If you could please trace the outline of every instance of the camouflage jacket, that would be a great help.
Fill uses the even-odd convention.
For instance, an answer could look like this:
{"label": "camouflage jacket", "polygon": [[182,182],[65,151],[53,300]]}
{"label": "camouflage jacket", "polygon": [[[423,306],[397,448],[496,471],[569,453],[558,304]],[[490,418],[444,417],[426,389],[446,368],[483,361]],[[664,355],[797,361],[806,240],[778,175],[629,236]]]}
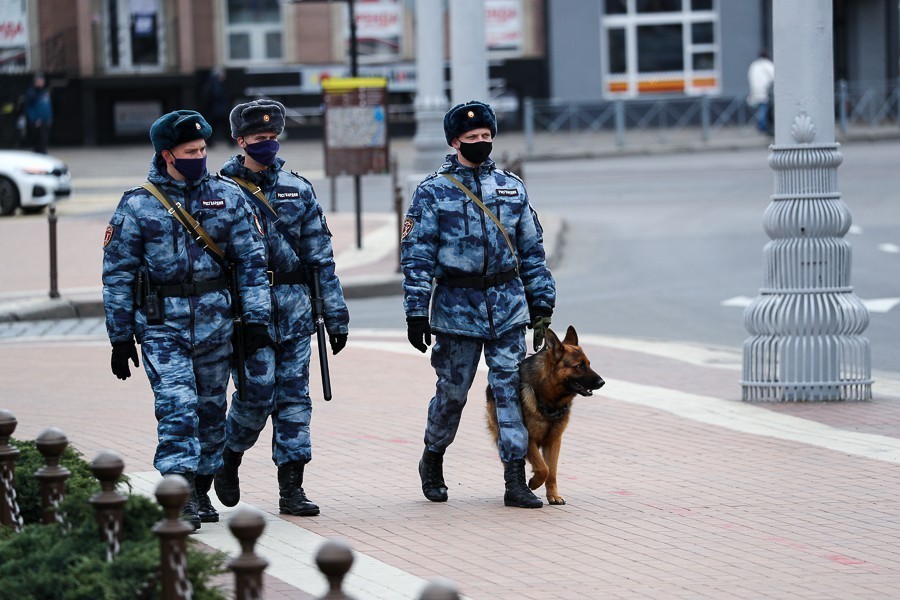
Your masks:
{"label": "camouflage jacket", "polygon": [[[552,310],[555,305],[555,282],[546,264],[540,223],[529,202],[524,183],[514,174],[501,170],[489,159],[477,168],[461,166],[454,155],[449,155],[439,171],[422,181],[416,189],[403,226],[401,246],[401,263],[404,275],[405,311],[407,316],[427,316],[431,304],[430,326],[437,332],[492,339],[529,322],[529,308]],[[519,277],[486,290],[441,284],[441,278],[494,275],[516,268],[518,258]],[[518,256],[513,256],[502,233],[493,221],[461,190],[445,177],[444,172],[453,175],[486,205],[501,222]]]}
{"label": "camouflage jacket", "polygon": [[[255,173],[244,167],[243,156],[234,156],[223,166],[221,173],[226,176],[236,176],[260,187],[288,233],[288,239],[269,220],[251,199],[251,194],[245,191],[248,201],[266,231],[265,242],[269,270],[275,272],[306,272],[310,277],[312,268],[318,267],[324,304],[326,329],[331,334],[348,332],[349,315],[340,282],[336,274],[330,233],[322,208],[318,205],[312,183],[295,173],[283,170],[284,160],[280,158],[268,169]],[[271,296],[273,308],[273,324],[269,330],[276,341],[314,333],[310,294],[312,281],[307,284],[271,286]]]}
{"label": "camouflage jacket", "polygon": [[[143,300],[135,297],[134,285],[139,269],[146,267],[151,285],[174,284],[209,281],[228,277],[218,263],[192,237],[179,221],[169,214],[160,202],[142,187],[136,187],[125,192],[109,222],[104,241],[103,273],[103,295],[108,335],[113,343],[127,340],[134,334],[139,341],[150,332],[181,336],[190,344],[220,343],[229,339],[233,329],[230,292],[226,289],[213,291],[197,296],[163,298],[164,324],[148,325],[144,309],[137,306]],[[262,324],[269,322],[271,307],[265,271],[266,267],[262,233],[255,224],[241,190],[233,183],[207,174],[196,182],[187,183],[174,180],[165,171],[161,158],[155,155],[147,179],[163,190],[173,202],[180,202],[225,253],[227,261],[238,265],[237,274],[245,322]]]}

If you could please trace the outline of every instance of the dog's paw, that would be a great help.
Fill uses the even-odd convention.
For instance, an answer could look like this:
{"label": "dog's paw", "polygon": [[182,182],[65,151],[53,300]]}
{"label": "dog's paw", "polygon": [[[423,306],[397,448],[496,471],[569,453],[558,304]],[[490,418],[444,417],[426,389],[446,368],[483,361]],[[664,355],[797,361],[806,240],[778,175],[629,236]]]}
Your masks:
{"label": "dog's paw", "polygon": [[556,495],[548,495],[547,498],[549,505],[564,505],[567,503],[563,497]]}

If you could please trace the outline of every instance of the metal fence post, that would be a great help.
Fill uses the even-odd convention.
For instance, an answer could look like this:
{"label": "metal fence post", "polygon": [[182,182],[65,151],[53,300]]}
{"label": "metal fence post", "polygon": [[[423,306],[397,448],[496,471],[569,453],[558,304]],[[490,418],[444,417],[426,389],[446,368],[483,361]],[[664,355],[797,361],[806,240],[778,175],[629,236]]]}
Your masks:
{"label": "metal fence post", "polygon": [[268,564],[266,560],[255,554],[254,548],[265,527],[265,520],[261,511],[250,507],[241,507],[229,521],[229,528],[238,540],[241,546],[241,554],[228,563],[228,567],[235,575],[235,600],[257,600],[263,597],[262,573]]}
{"label": "metal fence post", "polygon": [[14,527],[16,532],[21,532],[23,524],[17,501],[14,483],[15,464],[21,451],[8,443],[17,425],[17,420],[11,412],[0,409],[0,525]]}
{"label": "metal fence post", "polygon": [[706,143],[709,139],[710,133],[710,100],[708,94],[703,94],[701,98],[701,140]]}
{"label": "metal fence post", "polygon": [[615,113],[616,145],[619,147],[623,147],[625,142],[624,138],[625,130],[625,105],[623,99],[617,99],[614,101]]}
{"label": "metal fence post", "polygon": [[192,596],[193,591],[187,575],[186,537],[195,530],[188,522],[180,519],[180,511],[191,491],[186,479],[180,475],[175,474],[166,476],[156,489],[155,495],[164,512],[164,519],[152,528],[160,541],[161,600],[186,600]]}
{"label": "metal fence post", "polygon": [[526,97],[524,100],[524,105],[523,122],[525,142],[526,152],[530,157],[533,153],[534,147],[534,100],[530,97]]}
{"label": "metal fence post", "polygon": [[342,589],[343,579],[349,571],[354,560],[352,550],[345,542],[334,540],[327,540],[316,553],[316,563],[319,569],[328,581],[329,591],[319,600],[352,600],[352,597],[344,593]]}
{"label": "metal fence post", "polygon": [[848,86],[847,81],[842,79],[838,83],[838,105],[839,127],[842,135],[846,135],[848,127],[847,109],[848,97]]}
{"label": "metal fence post", "polygon": [[42,507],[43,511],[42,523],[47,524],[56,523],[65,524],[65,516],[60,509],[60,505],[65,497],[65,483],[71,474],[69,470],[59,465],[62,454],[68,445],[67,437],[61,429],[51,427],[42,431],[36,439],[36,447],[43,457],[46,464],[33,475],[41,482]]}
{"label": "metal fence post", "polygon": [[95,477],[100,481],[101,491],[93,495],[88,501],[94,506],[100,530],[101,539],[105,540],[107,547],[107,561],[112,561],[119,552],[120,548],[123,518],[123,508],[127,501],[125,496],[118,493],[115,489],[124,469],[124,460],[120,454],[111,450],[104,450],[95,457],[91,464],[91,469]]}
{"label": "metal fence post", "polygon": [[453,582],[449,580],[441,578],[437,578],[429,582],[420,595],[419,600],[459,600],[460,596]]}

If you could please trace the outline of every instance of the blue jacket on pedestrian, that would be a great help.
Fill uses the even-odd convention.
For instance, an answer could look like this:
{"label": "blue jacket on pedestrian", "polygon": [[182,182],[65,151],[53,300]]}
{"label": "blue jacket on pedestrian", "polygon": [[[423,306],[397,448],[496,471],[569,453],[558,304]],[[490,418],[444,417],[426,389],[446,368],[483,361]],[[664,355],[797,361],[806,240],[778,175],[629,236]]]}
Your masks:
{"label": "blue jacket on pedestrian", "polygon": [[[103,294],[108,334],[112,343],[127,341],[134,335],[139,342],[151,331],[180,337],[188,344],[224,343],[232,336],[233,328],[229,289],[214,290],[201,295],[163,298],[164,324],[148,325],[144,309],[136,306],[142,300],[135,297],[134,285],[139,269],[146,268],[149,273],[149,285],[158,285],[206,282],[227,277],[219,263],[195,241],[183,225],[147,190],[137,186],[125,192],[109,223],[104,241]],[[266,324],[270,318],[271,307],[266,276],[266,259],[261,230],[257,227],[241,190],[232,182],[206,174],[195,182],[176,181],[167,174],[161,156],[155,154],[147,180],[162,190],[174,202],[180,202],[224,252],[229,263],[238,264],[237,275],[245,323]]]}
{"label": "blue jacket on pedestrian", "polygon": [[[461,165],[455,155],[448,155],[445,162],[438,171],[422,181],[416,189],[404,223],[401,246],[405,313],[407,317],[428,316],[430,303],[430,327],[437,332],[495,340],[511,329],[529,324],[531,311],[543,308],[549,314],[555,306],[555,282],[546,264],[541,225],[530,204],[524,184],[516,175],[498,168],[491,158],[474,168]],[[442,283],[447,278],[500,275],[518,267],[518,277],[487,289],[453,286],[452,282]],[[460,189],[446,177],[445,173],[453,175],[489,208],[502,224],[516,252],[516,257],[512,254],[503,234],[490,217]]]}
{"label": "blue jacket on pedestrian", "polygon": [[[259,186],[288,234],[288,238],[269,220],[251,197],[247,196],[253,211],[265,229],[265,244],[269,271],[276,273],[304,273],[310,276],[314,268],[318,268],[324,306],[326,331],[331,334],[348,334],[349,313],[335,268],[331,237],[322,208],[318,204],[312,184],[300,175],[283,169],[285,161],[278,156],[268,169],[255,173],[244,166],[244,156],[233,156],[223,167],[220,173],[228,177],[237,177]],[[270,333],[275,341],[287,340],[298,336],[311,335],[314,331],[310,292],[313,284],[310,280],[307,284],[279,285],[271,287],[273,316]]]}

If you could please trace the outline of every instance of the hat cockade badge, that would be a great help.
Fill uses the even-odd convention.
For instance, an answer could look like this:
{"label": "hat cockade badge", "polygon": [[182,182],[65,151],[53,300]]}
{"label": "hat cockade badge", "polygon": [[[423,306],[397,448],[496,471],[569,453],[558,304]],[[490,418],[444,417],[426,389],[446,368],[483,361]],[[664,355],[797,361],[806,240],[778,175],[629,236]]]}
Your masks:
{"label": "hat cockade badge", "polygon": [[270,121],[270,115],[268,114],[264,114],[263,117],[263,121],[267,123]]}

